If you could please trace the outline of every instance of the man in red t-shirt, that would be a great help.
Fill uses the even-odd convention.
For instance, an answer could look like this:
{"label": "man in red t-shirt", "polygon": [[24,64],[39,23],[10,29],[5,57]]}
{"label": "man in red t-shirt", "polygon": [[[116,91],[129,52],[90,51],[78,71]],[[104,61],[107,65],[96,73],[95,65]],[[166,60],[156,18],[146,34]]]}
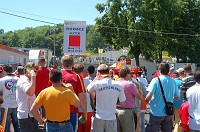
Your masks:
{"label": "man in red t-shirt", "polygon": [[[79,98],[81,102],[81,106],[83,113],[82,117],[86,120],[87,120],[87,110],[86,95],[85,91],[86,92],[83,81],[82,77],[76,73],[72,70],[72,66],[74,65],[74,61],[73,57],[68,55],[64,55],[61,59],[62,67],[64,69],[61,69],[62,77],[62,79],[63,83],[68,84],[66,83],[71,83],[73,87],[74,92],[76,93]],[[70,120],[72,124],[74,131],[76,132],[78,127],[78,108],[71,106],[70,113]]]}
{"label": "man in red t-shirt", "polygon": [[[49,78],[49,74],[50,72],[48,68],[46,68],[46,64],[45,59],[44,57],[40,57],[38,61],[38,69],[36,77],[36,85],[35,94],[36,96],[44,89],[48,87]],[[40,111],[42,115],[42,117],[46,117],[45,111],[43,107],[41,107]]]}
{"label": "man in red t-shirt", "polygon": [[50,72],[48,68],[47,69],[45,65],[46,65],[45,59],[42,57],[40,57],[38,63],[38,69],[36,77],[36,88],[35,92],[36,96],[44,89],[48,87],[49,77],[49,72]]}

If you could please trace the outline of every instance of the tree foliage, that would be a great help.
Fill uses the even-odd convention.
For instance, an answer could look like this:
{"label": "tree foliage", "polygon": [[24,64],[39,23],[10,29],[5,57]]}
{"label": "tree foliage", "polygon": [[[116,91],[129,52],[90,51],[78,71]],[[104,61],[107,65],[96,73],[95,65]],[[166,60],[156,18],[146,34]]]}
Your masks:
{"label": "tree foliage", "polygon": [[130,51],[129,54],[133,54],[136,60],[136,65],[139,66],[139,55],[145,56],[146,59],[158,62],[162,62],[162,52],[164,51],[168,52],[171,57],[177,57],[177,62],[181,61],[188,62],[198,62],[197,57],[199,56],[195,50],[200,49],[199,41],[200,23],[199,25],[200,11],[200,0],[133,0],[107,0],[107,3],[97,4],[96,8],[101,14],[102,12],[102,17],[96,19],[96,25],[98,26],[98,30],[105,38],[106,42],[113,45],[116,48],[129,47]]}
{"label": "tree foliage", "polygon": [[[54,51],[54,36],[55,38],[55,43],[56,45],[55,50],[56,56],[61,57],[63,54],[63,42],[64,28],[63,24],[58,24],[54,26],[41,26],[34,28],[26,28],[22,30],[17,30],[13,32],[12,31],[2,34],[0,34],[0,43],[11,47],[34,48],[46,48],[51,50]],[[86,46],[88,51],[93,52],[97,52],[98,50],[98,48],[103,48],[105,44],[103,37],[96,31],[95,26],[91,25],[89,25],[88,24],[87,29]]]}

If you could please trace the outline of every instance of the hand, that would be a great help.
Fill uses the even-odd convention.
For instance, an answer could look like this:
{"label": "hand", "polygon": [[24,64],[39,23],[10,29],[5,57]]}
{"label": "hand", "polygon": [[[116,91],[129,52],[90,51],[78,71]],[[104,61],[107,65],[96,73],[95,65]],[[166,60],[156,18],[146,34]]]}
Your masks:
{"label": "hand", "polygon": [[47,120],[48,119],[43,118],[44,120],[44,124],[46,124]]}
{"label": "hand", "polygon": [[83,113],[82,116],[87,122],[87,113]]}
{"label": "hand", "polygon": [[35,75],[36,77],[36,72],[35,74],[34,70],[30,70],[30,75],[34,77]]}
{"label": "hand", "polygon": [[42,118],[42,121],[38,123],[41,124],[46,124],[47,120],[48,119]]}

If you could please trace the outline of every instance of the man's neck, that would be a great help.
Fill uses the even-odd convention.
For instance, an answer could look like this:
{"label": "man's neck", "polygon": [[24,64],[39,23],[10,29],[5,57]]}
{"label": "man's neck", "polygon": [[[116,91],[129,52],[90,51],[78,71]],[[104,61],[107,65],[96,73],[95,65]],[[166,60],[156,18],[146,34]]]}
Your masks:
{"label": "man's neck", "polygon": [[63,67],[63,69],[68,70],[72,70],[72,67]]}
{"label": "man's neck", "polygon": [[6,73],[5,76],[13,76],[15,74],[11,73]]}
{"label": "man's neck", "polygon": [[61,83],[60,82],[58,83],[53,83],[52,86],[55,87],[61,87]]}

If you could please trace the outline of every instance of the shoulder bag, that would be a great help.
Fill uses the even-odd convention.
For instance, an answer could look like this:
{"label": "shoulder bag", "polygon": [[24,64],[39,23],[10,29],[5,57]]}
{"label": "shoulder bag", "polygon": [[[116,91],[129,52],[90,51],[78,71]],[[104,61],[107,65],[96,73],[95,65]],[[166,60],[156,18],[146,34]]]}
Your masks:
{"label": "shoulder bag", "polygon": [[172,102],[167,102],[165,97],[163,88],[159,77],[158,78],[159,82],[162,94],[163,100],[164,98],[166,112],[167,115],[174,115],[174,107]]}

